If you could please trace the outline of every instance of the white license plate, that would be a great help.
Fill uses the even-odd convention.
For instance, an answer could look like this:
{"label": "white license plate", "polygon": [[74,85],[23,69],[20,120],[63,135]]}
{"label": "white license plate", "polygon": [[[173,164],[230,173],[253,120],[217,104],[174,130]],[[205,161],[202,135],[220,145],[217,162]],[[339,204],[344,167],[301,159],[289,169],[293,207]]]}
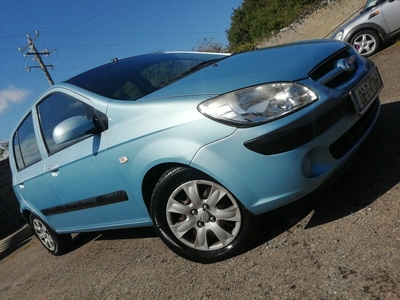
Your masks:
{"label": "white license plate", "polygon": [[351,97],[354,105],[358,113],[358,114],[362,115],[367,109],[375,98],[376,98],[380,91],[383,87],[383,83],[379,73],[376,66],[371,73],[356,87],[349,93]]}

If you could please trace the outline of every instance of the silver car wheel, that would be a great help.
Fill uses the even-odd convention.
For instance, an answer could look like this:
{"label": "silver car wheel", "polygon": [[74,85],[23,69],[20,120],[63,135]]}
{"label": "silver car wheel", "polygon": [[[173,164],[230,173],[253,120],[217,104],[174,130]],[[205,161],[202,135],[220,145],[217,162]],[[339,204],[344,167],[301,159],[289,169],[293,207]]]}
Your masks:
{"label": "silver car wheel", "polygon": [[35,214],[31,214],[29,218],[31,227],[35,235],[40,241],[45,248],[53,255],[58,256],[63,254],[67,252],[72,241],[72,237],[71,234],[59,234],[54,231],[48,224]]}
{"label": "silver car wheel", "polygon": [[56,247],[55,243],[50,233],[47,228],[40,220],[36,219],[34,219],[32,223],[33,223],[33,227],[37,235],[37,236],[43,245],[50,251],[55,251]]}
{"label": "silver car wheel", "polygon": [[166,245],[177,254],[192,261],[203,263],[212,263],[232,257],[244,252],[256,240],[262,221],[262,216],[256,216],[249,212],[232,193],[212,178],[198,170],[187,167],[173,167],[164,172],[155,185],[150,201],[149,211],[155,225],[155,230]]}
{"label": "silver car wheel", "polygon": [[380,40],[378,35],[374,32],[370,30],[365,30],[358,33],[353,38],[351,42],[351,43],[356,50],[363,56],[367,57],[372,55],[376,53],[379,49],[381,40]]}
{"label": "silver car wheel", "polygon": [[220,185],[214,182],[205,180],[194,180],[182,184],[172,193],[167,202],[166,209],[167,222],[172,232],[179,241],[188,246],[194,249],[202,251],[211,251],[221,249],[233,242],[239,233],[241,226],[242,218],[239,206],[234,197],[224,188]]}

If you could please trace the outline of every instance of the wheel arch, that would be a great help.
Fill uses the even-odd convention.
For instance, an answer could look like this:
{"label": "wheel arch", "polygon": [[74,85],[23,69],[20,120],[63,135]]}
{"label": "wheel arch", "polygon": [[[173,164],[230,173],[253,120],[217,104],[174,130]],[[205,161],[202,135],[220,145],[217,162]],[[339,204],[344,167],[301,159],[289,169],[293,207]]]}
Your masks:
{"label": "wheel arch", "polygon": [[385,41],[386,34],[383,28],[380,26],[376,24],[372,23],[364,23],[366,24],[361,24],[355,27],[349,31],[344,39],[344,41],[350,43],[350,42],[356,34],[363,30],[370,30],[375,32],[380,37],[382,41]]}
{"label": "wheel arch", "polygon": [[25,209],[21,212],[22,216],[26,222],[30,225],[30,216],[32,213],[32,212],[26,209]]}
{"label": "wheel arch", "polygon": [[152,167],[145,175],[142,182],[142,194],[144,202],[149,213],[150,209],[150,202],[153,191],[158,181],[164,173],[168,170],[172,168],[179,167],[185,167],[190,168],[190,166],[184,164],[178,163],[164,163]]}
{"label": "wheel arch", "polygon": [[143,178],[142,185],[142,197],[148,212],[150,212],[150,202],[154,188],[159,180],[166,171],[173,168],[177,168],[181,167],[196,170],[211,178],[226,188],[226,187],[210,174],[204,170],[188,165],[181,163],[173,162],[175,163],[165,163],[154,166],[148,170],[146,174]]}

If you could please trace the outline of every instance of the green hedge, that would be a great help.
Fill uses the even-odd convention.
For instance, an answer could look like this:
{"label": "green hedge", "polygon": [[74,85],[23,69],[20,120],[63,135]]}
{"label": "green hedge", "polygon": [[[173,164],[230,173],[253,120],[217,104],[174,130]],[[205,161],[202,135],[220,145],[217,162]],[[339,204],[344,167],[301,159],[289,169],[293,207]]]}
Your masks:
{"label": "green hedge", "polygon": [[268,38],[299,19],[303,15],[321,6],[326,1],[320,0],[251,0],[244,0],[242,4],[238,8],[233,10],[231,17],[231,25],[227,32],[227,36],[229,43],[230,51],[238,52],[243,48],[247,48],[251,45],[255,45],[260,41]]}

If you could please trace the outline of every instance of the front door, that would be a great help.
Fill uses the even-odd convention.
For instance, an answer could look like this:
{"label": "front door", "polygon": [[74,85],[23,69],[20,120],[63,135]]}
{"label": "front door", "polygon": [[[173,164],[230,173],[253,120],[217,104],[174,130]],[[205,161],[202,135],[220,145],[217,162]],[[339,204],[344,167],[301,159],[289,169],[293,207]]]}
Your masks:
{"label": "front door", "polygon": [[400,30],[400,0],[396,0],[392,2],[388,1],[382,6],[382,9],[383,15],[389,29],[389,32],[392,33]]}
{"label": "front door", "polygon": [[59,197],[63,200],[63,204],[49,207],[42,212],[50,221],[52,226],[60,231],[76,232],[124,226],[140,219],[145,219],[143,212],[137,209],[133,200],[128,197],[127,188],[109,157],[106,148],[105,137],[106,131],[99,134],[91,134],[60,144],[56,144],[53,138],[53,129],[63,121],[72,117],[81,116],[91,119],[95,116],[95,111],[87,99],[76,96],[72,97],[61,93],[51,95],[37,105],[37,110],[40,121],[40,127],[48,155],[44,160],[44,167],[47,173],[47,179],[51,186],[55,188]]}

